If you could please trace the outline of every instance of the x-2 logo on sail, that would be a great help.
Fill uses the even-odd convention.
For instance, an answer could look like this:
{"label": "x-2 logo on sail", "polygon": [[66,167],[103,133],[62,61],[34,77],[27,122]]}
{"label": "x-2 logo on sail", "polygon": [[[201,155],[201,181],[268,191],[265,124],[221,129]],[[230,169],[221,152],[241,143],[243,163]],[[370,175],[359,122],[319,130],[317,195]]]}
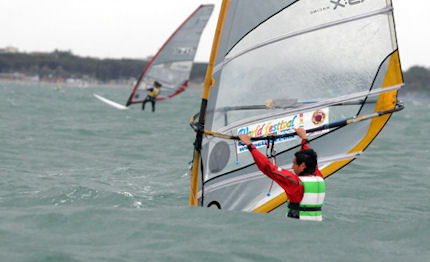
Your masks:
{"label": "x-2 logo on sail", "polygon": [[354,5],[359,4],[365,1],[363,0],[331,0],[330,2],[334,4],[335,5],[333,9],[335,10],[339,7],[346,7],[348,5]]}
{"label": "x-2 logo on sail", "polygon": [[191,47],[178,47],[177,49],[176,47],[175,53],[181,55],[189,55],[193,54],[193,53],[195,50],[195,48]]}

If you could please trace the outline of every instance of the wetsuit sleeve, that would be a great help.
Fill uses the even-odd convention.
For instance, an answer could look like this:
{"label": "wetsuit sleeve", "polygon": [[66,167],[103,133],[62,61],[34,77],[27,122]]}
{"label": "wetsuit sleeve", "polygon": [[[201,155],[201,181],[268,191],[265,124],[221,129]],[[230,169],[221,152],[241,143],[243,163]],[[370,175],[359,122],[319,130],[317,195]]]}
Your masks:
{"label": "wetsuit sleeve", "polygon": [[264,155],[256,149],[254,145],[250,146],[252,147],[251,153],[258,168],[266,175],[272,179],[280,185],[284,190],[292,192],[297,191],[299,186],[300,182],[299,177],[293,173],[287,170],[283,170],[275,165]]}
{"label": "wetsuit sleeve", "polygon": [[304,139],[302,139],[301,146],[301,147],[300,151],[305,150],[311,149],[310,148],[308,145],[308,140]]}
{"label": "wetsuit sleeve", "polygon": [[[305,150],[311,149],[310,148],[308,144],[308,140],[302,139],[301,146],[301,147],[300,151]],[[315,176],[323,177],[321,172],[320,171],[318,167],[318,166],[317,164],[316,169],[314,173]]]}

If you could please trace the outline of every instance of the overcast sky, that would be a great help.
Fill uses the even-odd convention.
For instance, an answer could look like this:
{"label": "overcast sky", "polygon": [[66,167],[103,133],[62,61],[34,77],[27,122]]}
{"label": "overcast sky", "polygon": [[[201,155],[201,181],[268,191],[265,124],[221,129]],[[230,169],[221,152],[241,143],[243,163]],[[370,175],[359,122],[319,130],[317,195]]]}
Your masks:
{"label": "overcast sky", "polygon": [[[12,46],[26,52],[37,51],[70,50],[76,55],[104,58],[144,58],[154,54],[161,46],[175,29],[201,4],[215,4],[216,8],[202,37],[201,43],[196,57],[196,61],[208,61],[221,0],[73,0],[0,0],[0,48]],[[430,68],[430,14],[430,1],[420,0],[393,0],[394,8],[401,58],[404,69],[414,65],[422,65]]]}

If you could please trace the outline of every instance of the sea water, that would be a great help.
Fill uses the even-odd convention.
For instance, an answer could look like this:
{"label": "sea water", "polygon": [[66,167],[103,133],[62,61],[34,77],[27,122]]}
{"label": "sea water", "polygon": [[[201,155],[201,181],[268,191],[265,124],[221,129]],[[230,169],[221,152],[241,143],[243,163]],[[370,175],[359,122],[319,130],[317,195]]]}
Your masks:
{"label": "sea water", "polygon": [[132,87],[86,86],[59,86],[51,84],[34,84],[0,82],[0,261],[288,261],[430,261],[430,231],[430,99],[415,97],[405,97],[406,109],[392,117],[383,131],[359,158],[326,180],[327,190],[323,223],[305,222],[284,218],[285,208],[281,207],[269,214],[222,211],[188,206],[189,188],[189,177],[184,175],[192,156],[194,134],[188,123],[191,116],[199,110],[202,88],[191,88],[176,98],[156,103],[156,113],[151,112],[149,103],[143,113],[139,104],[126,111],[118,111],[93,98],[93,92],[124,104]]}

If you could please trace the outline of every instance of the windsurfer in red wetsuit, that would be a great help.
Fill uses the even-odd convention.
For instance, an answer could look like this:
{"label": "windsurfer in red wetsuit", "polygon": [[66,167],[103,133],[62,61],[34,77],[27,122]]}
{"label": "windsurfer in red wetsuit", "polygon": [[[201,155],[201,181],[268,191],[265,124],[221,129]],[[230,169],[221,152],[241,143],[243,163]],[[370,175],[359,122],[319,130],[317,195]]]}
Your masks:
{"label": "windsurfer in red wetsuit", "polygon": [[288,211],[287,216],[304,220],[322,221],[321,210],[325,195],[325,186],[323,177],[317,166],[317,155],[314,150],[309,148],[306,132],[303,128],[294,129],[298,136],[302,138],[301,147],[300,151],[296,152],[294,157],[292,166],[293,172],[283,169],[275,165],[252,144],[250,136],[246,135],[238,135],[242,142],[247,146],[253,157],[256,164],[261,171],[276,182],[280,186],[284,189],[289,201],[288,206]]}

